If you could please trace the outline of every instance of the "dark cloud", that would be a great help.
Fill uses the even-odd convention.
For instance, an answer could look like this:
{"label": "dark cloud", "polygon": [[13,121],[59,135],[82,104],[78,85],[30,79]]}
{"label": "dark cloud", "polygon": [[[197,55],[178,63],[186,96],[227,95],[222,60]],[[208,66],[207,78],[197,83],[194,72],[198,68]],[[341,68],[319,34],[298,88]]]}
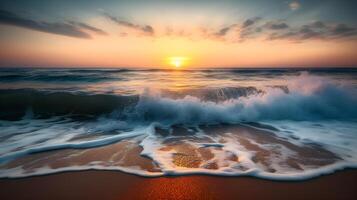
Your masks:
{"label": "dark cloud", "polygon": [[258,22],[260,19],[261,21],[261,17],[253,17],[255,18],[251,18],[244,21],[242,25],[242,28],[246,28],[251,26]]}
{"label": "dark cloud", "polygon": [[286,30],[290,28],[290,26],[286,23],[282,21],[273,21],[263,22],[261,17],[253,17],[255,18],[251,18],[244,21],[241,27],[239,38],[240,43],[241,42],[249,38],[253,38],[257,36],[261,36],[267,32],[274,31]]}
{"label": "dark cloud", "polygon": [[242,42],[246,39],[252,37],[258,33],[260,33],[262,29],[263,28],[259,27],[259,24],[257,23],[263,19],[260,17],[253,17],[255,18],[250,18],[244,21],[242,25],[241,26],[239,37],[239,41]]}
{"label": "dark cloud", "polygon": [[269,40],[273,40],[284,39],[297,41],[301,41],[309,39],[340,39],[349,37],[353,36],[357,36],[357,29],[353,27],[349,26],[345,24],[330,25],[320,21],[317,21],[312,23],[304,25],[298,28],[292,28],[285,32],[284,31],[280,32],[275,32],[271,33],[268,37]]}
{"label": "dark cloud", "polygon": [[278,30],[285,29],[289,28],[289,25],[284,22],[267,22],[265,25],[266,28],[273,30]]}
{"label": "dark cloud", "polygon": [[89,39],[92,37],[87,33],[82,30],[85,29],[90,30],[99,33],[105,33],[101,30],[83,23],[77,22],[69,23],[71,22],[56,22],[52,23],[43,21],[38,21],[30,19],[27,19],[16,14],[5,10],[0,10],[0,24],[12,25],[33,30],[60,35],[79,38]]}
{"label": "dark cloud", "polygon": [[81,28],[84,29],[88,30],[100,35],[109,35],[106,32],[98,28],[92,26],[85,23],[72,21],[69,21],[69,23],[73,25]]}
{"label": "dark cloud", "polygon": [[346,24],[339,24],[335,26],[330,29],[331,35],[338,36],[348,36],[355,35],[357,34],[356,29],[357,28],[347,26]]}
{"label": "dark cloud", "polygon": [[233,25],[228,26],[220,29],[216,34],[215,32],[215,35],[220,37],[224,36],[230,31],[237,26],[237,24],[233,24]]}
{"label": "dark cloud", "polygon": [[219,30],[216,34],[216,35],[221,36],[223,36],[227,34],[227,32],[231,29],[230,25],[229,27],[225,27]]}
{"label": "dark cloud", "polygon": [[296,37],[297,33],[298,32],[293,32],[289,31],[291,32],[280,33],[276,32],[270,34],[267,39],[270,40],[286,39],[289,38]]}
{"label": "dark cloud", "polygon": [[317,39],[321,38],[320,39],[324,38],[323,32],[319,31],[317,31],[307,26],[303,26],[297,33],[299,33],[296,35],[300,38],[299,39],[303,40],[315,38]]}
{"label": "dark cloud", "polygon": [[142,30],[145,32],[153,34],[154,33],[154,29],[149,25],[144,25],[146,26],[142,27]]}
{"label": "dark cloud", "polygon": [[231,40],[233,41],[243,42],[248,39],[256,38],[258,37],[265,38],[268,40],[290,40],[299,42],[300,41],[315,39],[323,40],[326,39],[342,39],[357,36],[357,28],[342,23],[338,24],[328,23],[321,21],[315,21],[301,26],[297,26],[289,25],[286,21],[282,20],[266,21],[259,17],[255,17],[244,20],[240,25],[235,24],[221,28],[213,35],[222,38],[226,40],[230,40],[232,39],[224,36],[235,27],[240,27],[239,34],[236,39]]}
{"label": "dark cloud", "polygon": [[139,25],[123,20],[120,19],[107,13],[104,13],[105,18],[106,17],[117,24],[121,26],[127,27],[130,28],[137,30],[138,30],[147,34],[152,35],[154,34],[154,30],[152,26],[148,25],[142,25],[144,26]]}
{"label": "dark cloud", "polygon": [[325,28],[326,26],[324,22],[320,21],[316,21],[312,23],[309,25],[309,26],[313,28]]}
{"label": "dark cloud", "polygon": [[262,20],[264,20],[260,17],[253,17],[255,18],[250,18],[244,21],[241,27],[239,38],[239,41],[244,41],[245,39],[254,37],[260,35],[266,31],[267,30],[281,30],[288,29],[289,25],[284,22],[280,21],[270,21],[263,23]]}

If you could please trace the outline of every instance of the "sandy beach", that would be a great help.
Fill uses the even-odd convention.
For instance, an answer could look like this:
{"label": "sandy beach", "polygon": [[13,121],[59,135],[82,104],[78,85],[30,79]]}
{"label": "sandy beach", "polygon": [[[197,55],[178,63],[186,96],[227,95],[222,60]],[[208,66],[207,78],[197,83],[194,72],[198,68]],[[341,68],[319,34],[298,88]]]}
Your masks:
{"label": "sandy beach", "polygon": [[280,182],[258,179],[250,177],[223,177],[196,175],[190,176],[163,177],[155,178],[146,178],[119,172],[107,171],[92,171],[70,172],[28,178],[12,179],[0,179],[0,199],[291,199],[357,199],[357,170],[347,170],[305,181],[297,182]]}

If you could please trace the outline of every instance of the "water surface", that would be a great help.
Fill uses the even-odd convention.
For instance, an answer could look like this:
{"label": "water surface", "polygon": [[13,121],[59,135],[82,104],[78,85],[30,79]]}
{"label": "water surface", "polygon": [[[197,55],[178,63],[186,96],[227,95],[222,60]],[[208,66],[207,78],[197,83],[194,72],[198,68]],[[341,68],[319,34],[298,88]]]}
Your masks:
{"label": "water surface", "polygon": [[0,69],[0,177],[19,177],[53,173],[61,171],[93,169],[116,170],[147,176],[200,173],[231,176],[248,175],[269,179],[297,180],[310,178],[344,168],[357,166],[357,69],[333,69],[227,69],[175,70],[83,69]]}

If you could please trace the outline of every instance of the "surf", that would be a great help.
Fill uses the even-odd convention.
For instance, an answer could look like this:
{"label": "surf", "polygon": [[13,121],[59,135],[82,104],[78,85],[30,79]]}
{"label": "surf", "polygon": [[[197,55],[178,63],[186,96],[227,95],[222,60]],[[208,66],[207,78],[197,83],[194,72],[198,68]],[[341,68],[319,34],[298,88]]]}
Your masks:
{"label": "surf", "polygon": [[[215,70],[190,72],[180,72],[196,78],[198,86],[180,79],[183,83],[180,87],[167,85],[148,85],[146,81],[155,82],[164,80],[148,79],[141,80],[142,70],[96,71],[88,72],[110,77],[94,83],[82,80],[75,84],[61,80],[32,79],[33,88],[22,88],[24,79],[2,80],[6,83],[14,82],[14,89],[0,89],[0,157],[0,177],[21,177],[75,170],[95,169],[106,170],[118,170],[145,176],[179,175],[188,174],[207,174],[227,176],[248,175],[266,179],[283,180],[296,180],[307,179],[348,167],[356,167],[357,125],[357,98],[356,85],[350,77],[343,81],[337,78],[341,75],[333,71],[329,73],[325,71],[310,72],[282,71],[263,71],[259,73],[248,71]],[[152,70],[144,73],[160,74],[165,73],[175,80],[183,75],[168,71]],[[213,85],[209,84],[222,76],[229,77],[229,81]],[[53,82],[49,86],[40,82]],[[70,72],[58,70],[58,74]],[[239,84],[231,85],[239,79]],[[39,74],[30,70],[27,75],[32,73]]]}

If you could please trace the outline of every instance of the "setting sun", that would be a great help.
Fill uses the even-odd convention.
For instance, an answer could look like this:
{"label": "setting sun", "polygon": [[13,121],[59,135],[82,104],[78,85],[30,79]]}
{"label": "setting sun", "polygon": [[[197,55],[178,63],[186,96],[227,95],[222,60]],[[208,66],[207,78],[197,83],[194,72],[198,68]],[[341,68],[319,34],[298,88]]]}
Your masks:
{"label": "setting sun", "polygon": [[0,199],[89,199],[154,199],[283,199],[357,199],[357,0],[116,0],[0,0]]}
{"label": "setting sun", "polygon": [[168,63],[172,66],[176,68],[179,68],[187,64],[188,58],[186,57],[180,57],[176,56],[174,57],[169,57],[168,59]]}

